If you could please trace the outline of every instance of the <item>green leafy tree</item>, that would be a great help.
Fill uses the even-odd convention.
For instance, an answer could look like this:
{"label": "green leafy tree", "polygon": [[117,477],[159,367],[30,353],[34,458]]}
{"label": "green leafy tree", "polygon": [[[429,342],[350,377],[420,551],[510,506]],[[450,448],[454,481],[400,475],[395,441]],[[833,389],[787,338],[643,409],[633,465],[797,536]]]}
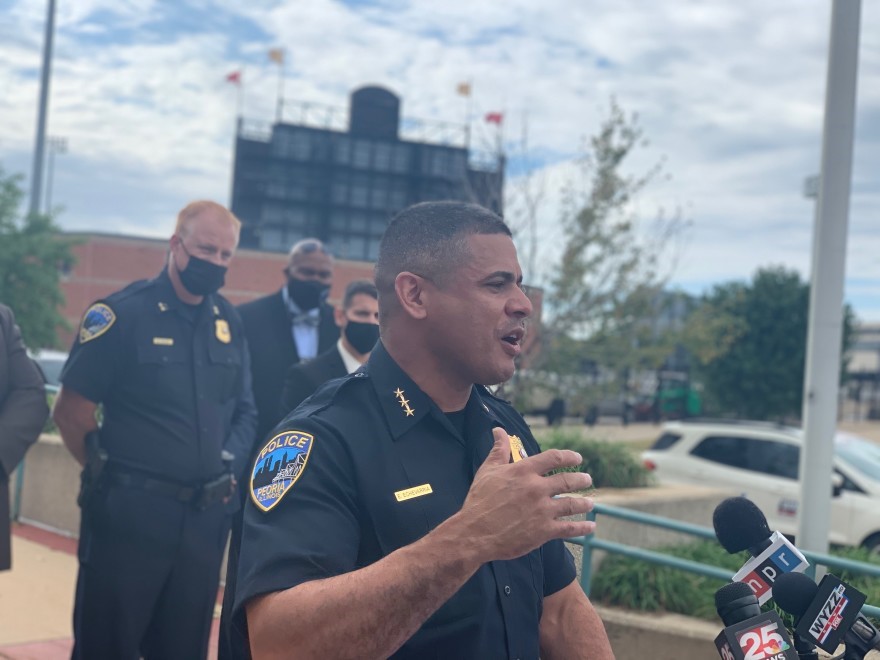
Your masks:
{"label": "green leafy tree", "polygon": [[[678,211],[668,216],[661,208],[653,217],[641,218],[635,211],[635,202],[648,185],[668,179],[662,159],[641,174],[630,174],[632,154],[647,144],[636,115],[626,115],[613,98],[607,115],[589,143],[587,153],[579,160],[576,173],[563,190],[562,221],[564,240],[559,264],[547,277],[543,323],[534,356],[526,357],[531,366],[558,374],[583,374],[585,370],[617,373],[617,383],[609,384],[603,376],[602,393],[591,386],[578,393],[560,393],[568,400],[618,395],[626,386],[629,374],[638,369],[655,369],[673,346],[657,322],[665,305],[663,260],[677,244],[688,224]],[[526,255],[533,256],[529,236],[535,237],[537,223],[526,221],[535,217],[543,198],[543,182],[539,180],[533,188],[520,191],[518,225],[527,230],[518,234],[518,244],[527,244]]]}
{"label": "green leafy tree", "polygon": [[13,309],[26,345],[36,348],[57,346],[56,328],[67,326],[60,312],[64,299],[59,283],[61,268],[73,265],[72,241],[61,236],[50,215],[38,214],[21,217],[19,211],[24,193],[20,185],[21,175],[8,175],[0,166],[0,301]]}
{"label": "green leafy tree", "polygon": [[[706,296],[690,318],[684,333],[684,342],[698,362],[707,405],[718,413],[763,420],[781,420],[797,418],[801,415],[805,363],[809,297],[809,286],[796,272],[782,267],[758,269],[750,283],[732,282],[717,286]],[[844,349],[850,345],[852,334],[853,314],[847,306],[844,316]]]}

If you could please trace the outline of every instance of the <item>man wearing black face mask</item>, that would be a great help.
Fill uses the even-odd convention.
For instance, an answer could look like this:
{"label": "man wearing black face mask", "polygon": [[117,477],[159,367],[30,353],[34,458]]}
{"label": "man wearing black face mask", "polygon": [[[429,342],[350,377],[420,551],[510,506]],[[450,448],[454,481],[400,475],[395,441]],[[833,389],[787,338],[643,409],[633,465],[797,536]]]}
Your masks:
{"label": "man wearing black face mask", "polygon": [[253,390],[259,416],[256,440],[261,440],[282,418],[279,404],[286,374],[291,365],[314,358],[332,347],[339,337],[339,330],[334,320],[334,309],[325,302],[332,282],[333,260],[318,239],[305,239],[292,246],[285,272],[287,283],[279,291],[238,306],[251,353]]}
{"label": "man wearing black face mask", "polygon": [[[185,659],[206,657],[220,568],[231,515],[240,501],[234,494],[235,479],[248,459],[256,427],[256,412],[251,391],[249,356],[241,322],[233,306],[218,293],[238,242],[240,223],[228,210],[212,201],[192,202],[180,212],[165,268],[155,279],[136,282],[88,307],[61,378],[63,384],[52,413],[67,447],[84,469],[79,502],[82,510],[78,557],[79,567],[74,616],[74,658],[140,658]],[[99,429],[95,417],[98,404],[103,405],[103,423]]]}
{"label": "man wearing black face mask", "polygon": [[318,356],[314,360],[293,365],[288,371],[282,395],[282,415],[289,413],[327,381],[352,373],[367,361],[373,347],[379,339],[378,310],[378,295],[375,285],[367,280],[355,280],[347,286],[343,300],[343,306],[335,312],[336,325],[341,329],[341,336],[336,346]]}

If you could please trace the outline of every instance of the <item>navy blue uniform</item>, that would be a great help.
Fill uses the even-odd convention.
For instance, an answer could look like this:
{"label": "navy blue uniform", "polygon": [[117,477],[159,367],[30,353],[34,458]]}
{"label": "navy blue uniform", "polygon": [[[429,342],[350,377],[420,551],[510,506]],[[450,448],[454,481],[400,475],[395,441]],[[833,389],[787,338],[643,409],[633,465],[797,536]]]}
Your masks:
{"label": "navy blue uniform", "polygon": [[[475,385],[464,412],[446,416],[391,358],[380,341],[365,367],[349,376],[327,384],[276,427],[275,435],[257,454],[251,476],[250,497],[246,505],[233,621],[238,630],[246,633],[245,602],[257,595],[284,590],[311,580],[331,577],[362,568],[415,541],[461,509],[475,474],[493,446],[492,428],[500,426],[510,434],[513,460],[541,451],[524,421],[512,407]],[[552,541],[521,558],[484,564],[419,630],[393,657],[398,658],[538,658],[538,634],[543,598],[560,590],[575,578],[573,560],[561,541]]]}
{"label": "navy blue uniform", "polygon": [[62,376],[63,386],[104,407],[99,441],[109,458],[96,490],[83,509],[79,550],[80,561],[74,618],[75,658],[196,658],[205,656],[231,510],[218,498],[206,506],[198,500],[205,484],[229,471],[221,456],[224,449],[236,457],[231,468],[239,476],[247,462],[256,427],[256,412],[250,385],[249,355],[240,320],[234,308],[220,294],[207,295],[197,307],[184,304],[177,297],[165,270],[156,279],[137,282],[88,308]]}

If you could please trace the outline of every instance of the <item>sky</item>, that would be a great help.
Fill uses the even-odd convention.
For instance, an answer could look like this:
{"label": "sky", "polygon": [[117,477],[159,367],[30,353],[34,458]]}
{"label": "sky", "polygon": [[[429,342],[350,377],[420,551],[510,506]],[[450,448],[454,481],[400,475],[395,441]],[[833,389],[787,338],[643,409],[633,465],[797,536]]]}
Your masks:
{"label": "sky", "polygon": [[[815,201],[804,197],[804,179],[820,171],[831,4],[828,0],[725,0],[661,3],[644,0],[511,0],[501,1],[309,0],[58,0],[48,134],[67,138],[67,153],[53,155],[52,201],[61,228],[166,237],[173,231],[175,212],[193,198],[210,198],[229,205],[234,134],[238,103],[249,120],[274,120],[280,68],[267,57],[270,48],[285,48],[284,98],[346,108],[350,91],[367,84],[383,85],[401,96],[403,116],[449,122],[471,121],[474,143],[491,144],[497,134],[482,120],[486,112],[504,112],[503,141],[511,158],[507,190],[514,191],[528,177],[541,183],[545,196],[539,212],[538,281],[557,260],[563,235],[559,220],[561,192],[614,99],[627,114],[635,114],[648,142],[634,153],[628,166],[635,175],[662,160],[665,173],[640,193],[631,210],[646,228],[659,210],[680,212],[688,224],[667,259],[671,286],[699,295],[719,283],[748,280],[758,268],[782,265],[809,277]],[[880,321],[880,0],[862,1],[854,159],[844,295],[862,322]],[[23,174],[27,189],[32,166],[46,0],[0,0],[0,167]],[[470,103],[455,91],[463,80],[472,83]],[[243,72],[240,89],[225,79],[233,71]],[[528,159],[521,156],[524,129],[528,135]]]}

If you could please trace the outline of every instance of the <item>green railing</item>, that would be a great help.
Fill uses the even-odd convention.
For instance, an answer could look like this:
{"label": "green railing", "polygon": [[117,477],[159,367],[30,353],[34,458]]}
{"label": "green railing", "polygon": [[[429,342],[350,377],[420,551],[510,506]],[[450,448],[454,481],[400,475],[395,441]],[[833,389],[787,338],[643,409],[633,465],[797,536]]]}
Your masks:
{"label": "green railing", "polygon": [[[16,521],[20,518],[22,493],[23,489],[26,455],[20,462],[15,471],[15,482],[12,506],[10,512],[10,517],[12,521]],[[45,390],[47,394],[57,394],[61,387],[53,385],[45,384]]]}
{"label": "green railing", "polygon": [[[675,557],[654,551],[600,539],[592,535],[566,539],[567,542],[582,546],[583,552],[580,583],[589,596],[592,576],[592,552],[597,549],[634,558],[640,560],[730,582],[734,573],[730,570],[711,565]],[[595,522],[597,513],[639,524],[643,524],[688,534],[698,537],[713,540],[717,539],[713,529],[624,508],[595,503],[593,511],[587,514],[587,519]],[[880,566],[846,559],[816,552],[801,550],[811,564],[807,572],[814,576],[816,564],[875,577],[880,577]],[[880,618],[880,607],[865,605],[862,609],[866,615]]]}

